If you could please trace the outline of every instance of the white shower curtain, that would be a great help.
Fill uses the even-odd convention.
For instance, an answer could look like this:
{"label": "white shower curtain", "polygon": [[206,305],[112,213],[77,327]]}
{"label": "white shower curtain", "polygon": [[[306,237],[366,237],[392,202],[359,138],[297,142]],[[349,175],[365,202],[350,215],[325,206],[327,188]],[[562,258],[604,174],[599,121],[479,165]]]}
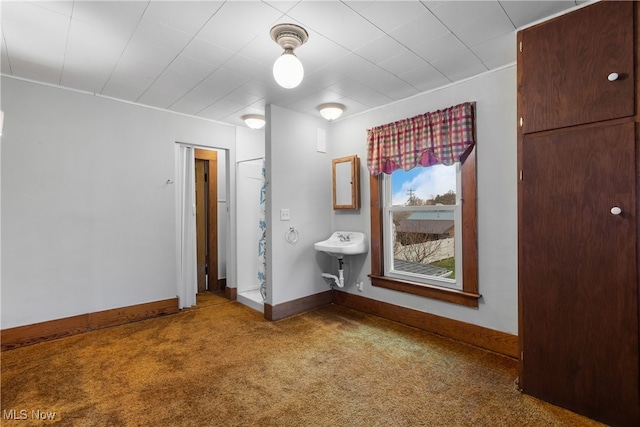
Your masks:
{"label": "white shower curtain", "polygon": [[191,147],[179,145],[176,185],[178,201],[177,215],[179,222],[178,240],[179,244],[178,282],[179,309],[196,305],[197,281],[196,238],[195,199],[195,166],[194,149]]}
{"label": "white shower curtain", "polygon": [[259,289],[263,302],[266,302],[267,298],[266,269],[266,183],[266,161],[263,159],[261,171],[262,181],[259,203],[260,202],[258,226],[260,230],[260,235],[258,243],[258,273]]}

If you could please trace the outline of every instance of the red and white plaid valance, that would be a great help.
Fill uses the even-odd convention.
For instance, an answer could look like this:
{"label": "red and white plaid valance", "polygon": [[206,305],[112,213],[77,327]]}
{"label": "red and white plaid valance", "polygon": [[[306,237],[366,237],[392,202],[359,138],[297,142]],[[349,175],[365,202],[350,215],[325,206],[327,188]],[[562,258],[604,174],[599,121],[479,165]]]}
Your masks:
{"label": "red and white plaid valance", "polygon": [[389,174],[398,169],[409,170],[417,166],[429,166],[440,163],[446,165],[451,165],[460,159],[463,154],[475,144],[475,133],[474,129],[475,117],[474,111],[475,103],[467,102],[446,109],[424,114],[373,128],[367,131],[368,155],[367,163],[369,171],[373,175],[384,173]]}

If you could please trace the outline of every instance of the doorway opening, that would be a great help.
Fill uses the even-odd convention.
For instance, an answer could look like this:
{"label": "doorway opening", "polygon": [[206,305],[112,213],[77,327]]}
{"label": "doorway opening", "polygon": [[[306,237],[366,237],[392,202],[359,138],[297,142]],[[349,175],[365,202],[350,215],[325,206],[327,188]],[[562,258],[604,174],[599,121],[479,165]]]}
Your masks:
{"label": "doorway opening", "polygon": [[196,226],[197,262],[197,290],[199,294],[207,291],[213,293],[225,293],[225,279],[219,279],[218,264],[218,178],[217,150],[194,149],[195,165]]}

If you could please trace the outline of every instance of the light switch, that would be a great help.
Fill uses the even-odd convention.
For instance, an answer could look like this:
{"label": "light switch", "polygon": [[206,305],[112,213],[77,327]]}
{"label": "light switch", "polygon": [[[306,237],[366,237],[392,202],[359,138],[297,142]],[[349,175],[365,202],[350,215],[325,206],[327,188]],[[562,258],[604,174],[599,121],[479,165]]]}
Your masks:
{"label": "light switch", "polygon": [[280,220],[283,221],[289,221],[290,219],[290,210],[288,209],[281,209],[280,212]]}

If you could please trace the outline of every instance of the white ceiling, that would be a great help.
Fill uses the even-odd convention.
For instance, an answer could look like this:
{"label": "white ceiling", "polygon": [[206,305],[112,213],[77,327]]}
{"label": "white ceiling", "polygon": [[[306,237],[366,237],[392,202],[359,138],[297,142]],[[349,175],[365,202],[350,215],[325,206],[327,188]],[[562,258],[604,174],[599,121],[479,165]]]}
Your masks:
{"label": "white ceiling", "polygon": [[[562,1],[131,1],[3,1],[1,5],[2,45],[1,70],[3,74],[70,88],[242,126],[241,115],[251,113],[264,114],[265,105],[273,104],[304,113],[317,115],[316,106],[327,101],[346,104],[345,117],[515,62],[515,29],[586,2],[580,0]],[[309,32],[309,41],[295,51],[305,68],[305,79],[296,89],[281,89],[272,78],[271,66],[282,50],[269,36],[271,26],[287,22],[301,25]]]}

